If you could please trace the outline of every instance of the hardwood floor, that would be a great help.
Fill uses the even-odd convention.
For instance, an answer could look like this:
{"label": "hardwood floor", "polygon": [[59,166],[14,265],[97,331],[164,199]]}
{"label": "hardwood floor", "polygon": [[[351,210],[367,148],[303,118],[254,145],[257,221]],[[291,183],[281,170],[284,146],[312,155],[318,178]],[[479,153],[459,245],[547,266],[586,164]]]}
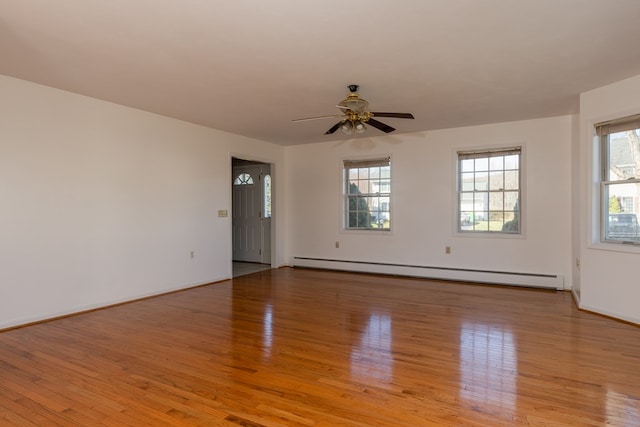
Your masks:
{"label": "hardwood floor", "polygon": [[0,333],[0,425],[23,426],[184,426],[426,426],[435,425],[494,426],[640,426],[640,327],[577,310],[568,293],[287,268],[260,272],[216,284]]}
{"label": "hardwood floor", "polygon": [[244,275],[266,270],[271,268],[270,264],[255,263],[249,262],[243,262],[233,261],[232,274],[234,278]]}

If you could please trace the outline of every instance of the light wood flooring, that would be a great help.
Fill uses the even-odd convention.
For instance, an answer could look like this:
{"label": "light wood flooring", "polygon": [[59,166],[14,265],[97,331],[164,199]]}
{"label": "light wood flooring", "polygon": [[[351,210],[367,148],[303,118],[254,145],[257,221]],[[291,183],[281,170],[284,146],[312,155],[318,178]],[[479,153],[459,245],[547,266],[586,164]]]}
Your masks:
{"label": "light wood flooring", "polygon": [[577,310],[569,293],[301,269],[284,268],[255,273],[219,283],[0,333],[0,425],[17,426],[346,426],[640,426],[640,327]]}
{"label": "light wood flooring", "polygon": [[233,278],[253,273],[270,269],[272,265],[267,264],[248,262],[233,261],[232,266],[232,274]]}

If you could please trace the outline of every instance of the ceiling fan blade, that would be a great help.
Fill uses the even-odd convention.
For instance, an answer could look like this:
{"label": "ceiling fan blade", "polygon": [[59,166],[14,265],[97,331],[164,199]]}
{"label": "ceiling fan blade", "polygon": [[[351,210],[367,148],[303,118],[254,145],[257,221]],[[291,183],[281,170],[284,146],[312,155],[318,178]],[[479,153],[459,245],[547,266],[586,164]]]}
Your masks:
{"label": "ceiling fan blade", "polygon": [[291,121],[293,122],[299,122],[317,120],[321,119],[334,118],[342,117],[344,116],[340,114],[338,115],[333,115],[321,116],[305,118],[295,119]]}
{"label": "ceiling fan blade", "polygon": [[414,116],[410,113],[399,113],[379,112],[370,112],[375,116],[380,117],[399,118],[410,119],[414,119]]}
{"label": "ceiling fan blade", "polygon": [[325,135],[332,134],[338,130],[342,124],[343,123],[342,121],[337,123],[333,126],[327,131],[326,130]]}
{"label": "ceiling fan blade", "polygon": [[396,129],[392,127],[376,120],[372,118],[370,118],[366,123],[386,133],[388,133],[392,132]]}

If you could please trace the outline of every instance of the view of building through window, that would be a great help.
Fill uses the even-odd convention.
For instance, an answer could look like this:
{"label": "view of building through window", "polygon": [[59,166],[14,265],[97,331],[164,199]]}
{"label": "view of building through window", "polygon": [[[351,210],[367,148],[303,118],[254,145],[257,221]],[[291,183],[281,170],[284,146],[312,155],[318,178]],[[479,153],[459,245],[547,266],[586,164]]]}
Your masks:
{"label": "view of building through window", "polygon": [[366,230],[389,230],[391,226],[391,167],[389,158],[359,161],[344,161],[345,224],[345,229]]}
{"label": "view of building through window", "polygon": [[[640,210],[640,177],[638,173],[640,169],[640,123],[631,121],[625,126],[623,122],[616,127],[608,128],[613,133],[607,133],[607,127],[598,127],[601,138],[603,166],[602,171],[602,190],[601,197],[603,204],[602,238],[606,241],[621,241],[640,242],[640,226],[638,222],[638,214]],[[621,126],[633,128],[620,131]]]}
{"label": "view of building through window", "polygon": [[459,216],[458,231],[463,232],[473,232],[520,233],[521,227],[521,194],[520,190],[521,168],[521,147],[487,151],[463,152],[458,152],[458,202]]}

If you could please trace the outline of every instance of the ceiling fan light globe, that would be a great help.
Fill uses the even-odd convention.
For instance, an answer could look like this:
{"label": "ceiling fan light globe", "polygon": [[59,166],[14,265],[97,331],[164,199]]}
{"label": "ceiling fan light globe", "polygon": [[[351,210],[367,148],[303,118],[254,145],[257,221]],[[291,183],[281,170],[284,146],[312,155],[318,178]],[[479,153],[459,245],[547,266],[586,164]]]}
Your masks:
{"label": "ceiling fan light globe", "polygon": [[360,134],[365,132],[366,131],[366,127],[364,123],[360,121],[356,121],[354,125],[355,133]]}
{"label": "ceiling fan light globe", "polygon": [[350,121],[347,121],[341,125],[341,129],[345,134],[349,134],[353,133],[354,126],[353,125]]}

